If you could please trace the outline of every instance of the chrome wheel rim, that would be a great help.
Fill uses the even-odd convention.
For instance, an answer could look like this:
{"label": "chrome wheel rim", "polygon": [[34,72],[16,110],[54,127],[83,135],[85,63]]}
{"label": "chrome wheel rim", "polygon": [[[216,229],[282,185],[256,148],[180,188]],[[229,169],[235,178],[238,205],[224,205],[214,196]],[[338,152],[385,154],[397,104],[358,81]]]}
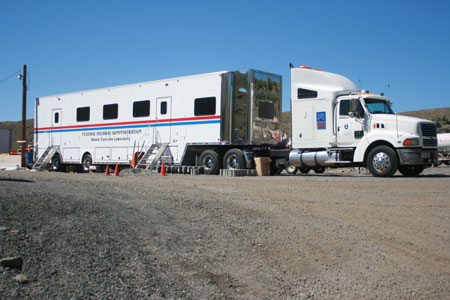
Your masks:
{"label": "chrome wheel rim", "polygon": [[230,156],[227,160],[227,168],[230,169],[237,169],[239,166],[239,160],[236,155],[234,155]]}
{"label": "chrome wheel rim", "polygon": [[389,157],[386,153],[382,152],[380,152],[375,155],[374,156],[372,160],[372,165],[376,171],[383,172],[383,173],[387,171],[391,165],[391,161]]}

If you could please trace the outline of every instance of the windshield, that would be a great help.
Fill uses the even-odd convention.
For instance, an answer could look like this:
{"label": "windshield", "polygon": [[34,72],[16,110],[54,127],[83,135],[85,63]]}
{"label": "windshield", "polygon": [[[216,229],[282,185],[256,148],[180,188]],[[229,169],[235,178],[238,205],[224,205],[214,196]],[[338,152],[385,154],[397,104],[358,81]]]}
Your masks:
{"label": "windshield", "polygon": [[390,103],[385,100],[379,99],[377,99],[365,98],[364,101],[368,110],[371,114],[394,114],[394,113],[390,106]]}

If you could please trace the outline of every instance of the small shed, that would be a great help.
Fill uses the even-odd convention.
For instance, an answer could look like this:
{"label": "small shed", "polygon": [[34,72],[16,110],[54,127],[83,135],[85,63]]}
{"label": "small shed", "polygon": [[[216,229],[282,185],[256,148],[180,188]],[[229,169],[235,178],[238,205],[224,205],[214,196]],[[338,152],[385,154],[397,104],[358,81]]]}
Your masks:
{"label": "small shed", "polygon": [[11,133],[10,135],[10,130],[4,129],[0,129],[0,153],[9,153],[10,149],[10,139]]}

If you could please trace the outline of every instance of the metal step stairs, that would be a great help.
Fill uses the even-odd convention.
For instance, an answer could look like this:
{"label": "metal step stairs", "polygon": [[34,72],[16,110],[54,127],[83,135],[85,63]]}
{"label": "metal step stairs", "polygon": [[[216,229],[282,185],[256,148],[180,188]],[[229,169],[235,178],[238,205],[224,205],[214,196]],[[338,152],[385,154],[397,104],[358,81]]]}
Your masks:
{"label": "metal step stairs", "polygon": [[165,143],[161,144],[152,144],[149,148],[145,153],[141,159],[137,164],[135,168],[145,168],[149,170],[152,170],[156,165],[159,160],[168,147],[169,143]]}
{"label": "metal step stairs", "polygon": [[54,154],[58,151],[59,147],[60,146],[48,146],[46,149],[35,163],[32,168],[33,169],[37,170],[41,170],[45,168],[49,163]]}

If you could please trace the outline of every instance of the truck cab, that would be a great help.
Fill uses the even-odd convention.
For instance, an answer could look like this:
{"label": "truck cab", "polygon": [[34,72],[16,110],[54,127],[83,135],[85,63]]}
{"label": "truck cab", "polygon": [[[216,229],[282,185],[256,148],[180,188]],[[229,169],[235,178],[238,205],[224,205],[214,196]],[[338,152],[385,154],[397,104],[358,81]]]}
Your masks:
{"label": "truck cab", "polygon": [[405,176],[416,176],[422,172],[424,168],[431,165],[437,159],[437,150],[436,127],[434,122],[395,114],[392,109],[390,99],[381,94],[377,95],[364,91],[360,91],[356,85],[348,79],[340,75],[304,67],[291,69],[292,149],[290,156],[290,165],[313,168],[322,167],[359,166],[367,167],[374,176],[391,176],[398,170]]}

